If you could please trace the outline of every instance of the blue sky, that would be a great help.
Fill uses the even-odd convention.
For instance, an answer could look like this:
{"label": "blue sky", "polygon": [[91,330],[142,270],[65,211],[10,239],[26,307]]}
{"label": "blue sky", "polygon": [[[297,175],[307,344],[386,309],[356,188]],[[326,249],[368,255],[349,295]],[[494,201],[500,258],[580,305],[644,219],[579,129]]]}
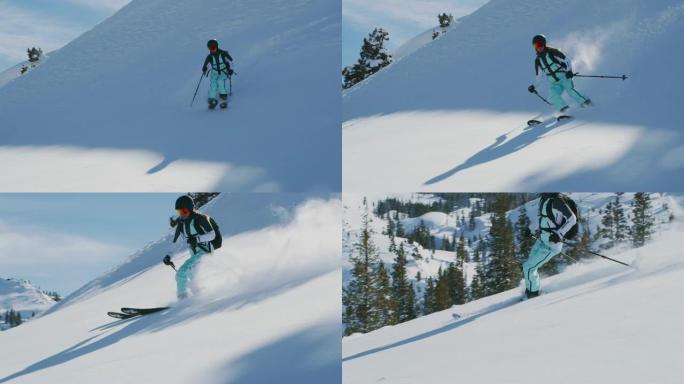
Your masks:
{"label": "blue sky", "polygon": [[164,194],[153,193],[81,194],[34,194],[23,193],[19,194],[0,194],[0,277],[14,277],[25,278],[47,290],[56,290],[65,295],[78,288],[85,283],[116,266],[149,242],[160,239],[168,229],[168,218],[175,214],[174,205],[178,193]]}
{"label": "blue sky", "polygon": [[376,27],[381,27],[390,33],[389,45],[390,50],[398,47],[409,39],[437,25],[437,15],[444,12],[450,13],[456,18],[469,14],[489,0],[376,0],[372,1],[362,0],[342,0],[342,14],[343,18],[342,31],[342,67],[349,65],[357,60],[363,38]]}
{"label": "blue sky", "polygon": [[26,49],[33,46],[41,47],[45,53],[61,47],[105,19],[131,0],[0,0],[0,71],[15,65],[22,61],[26,60]]}

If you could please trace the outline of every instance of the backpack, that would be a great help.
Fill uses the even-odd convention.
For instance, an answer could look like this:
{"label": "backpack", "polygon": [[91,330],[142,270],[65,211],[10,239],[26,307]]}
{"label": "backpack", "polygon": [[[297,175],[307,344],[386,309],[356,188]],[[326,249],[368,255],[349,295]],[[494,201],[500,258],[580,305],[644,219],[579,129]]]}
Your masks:
{"label": "backpack", "polygon": [[[572,240],[576,238],[579,231],[580,214],[576,203],[573,199],[568,196],[564,194],[559,194],[557,198],[565,203],[568,208],[572,211],[576,218],[576,222],[565,234],[564,238],[568,240]],[[551,213],[549,216],[549,212],[545,212],[540,216],[549,217],[553,217]],[[547,204],[547,211],[549,207]]]}
{"label": "backpack", "polygon": [[[215,237],[211,242],[213,250],[219,249],[222,245],[222,236],[218,225],[212,217],[205,215],[214,231]],[[196,230],[198,234],[205,234],[201,227],[197,225],[196,221],[194,221],[195,230]]]}

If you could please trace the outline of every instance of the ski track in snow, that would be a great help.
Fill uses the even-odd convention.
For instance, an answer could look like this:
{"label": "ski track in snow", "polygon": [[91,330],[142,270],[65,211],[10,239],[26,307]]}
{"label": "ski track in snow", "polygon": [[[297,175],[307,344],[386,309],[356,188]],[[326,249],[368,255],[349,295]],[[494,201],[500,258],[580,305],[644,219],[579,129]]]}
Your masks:
{"label": "ski track in snow", "polygon": [[[167,383],[256,383],[289,382],[312,384],[340,382],[340,302],[330,297],[339,297],[340,224],[341,202],[334,198],[315,198],[294,194],[236,194],[220,195],[201,210],[218,220],[224,238],[222,248],[201,260],[193,287],[194,296],[176,304],[174,272],[159,261],[169,252],[178,266],[190,256],[184,244],[171,245],[171,231],[159,241],[150,244],[114,270],[87,284],[54,306],[41,317],[1,334],[2,346],[13,349],[0,362],[0,383],[120,383],[124,382]],[[157,307],[169,304],[173,307],[161,312],[127,320],[115,320],[106,315],[106,311],[119,311],[121,307]]]}
{"label": "ski track in snow", "polygon": [[[640,249],[614,249],[603,252],[614,258],[632,264],[632,269],[601,259],[586,260],[569,266],[560,274],[542,279],[542,296],[520,303],[521,289],[515,289],[474,301],[394,326],[385,327],[367,334],[356,334],[343,338],[343,381],[350,384],[376,382],[396,384],[423,382],[435,383],[474,382],[522,384],[531,382],[576,383],[580,382],[661,383],[677,383],[684,380],[684,371],[680,370],[679,352],[684,336],[680,331],[683,316],[684,300],[680,293],[684,287],[684,261],[678,247],[684,228],[682,217],[682,195],[654,195],[653,205],[659,228],[652,241]],[[592,229],[601,219],[598,210],[615,197],[611,193],[576,193],[571,196],[577,201]],[[345,195],[347,229],[358,227],[356,207],[360,201],[360,195]],[[386,227],[385,221],[374,217],[374,229]],[[534,212],[536,202],[532,201],[526,207],[529,214]],[[517,209],[509,212],[509,220],[517,220]],[[632,194],[624,194],[622,204],[629,204]],[[671,211],[677,217],[673,223],[667,223]],[[462,317],[457,320],[452,317],[455,312]],[[438,232],[441,226],[429,227]],[[400,364],[410,360],[417,364]],[[665,203],[670,210],[661,209]],[[440,220],[441,225],[450,224]]]}
{"label": "ski track in snow", "polygon": [[[250,191],[340,191],[340,107],[339,76],[327,69],[339,67],[341,51],[339,37],[339,2],[334,0],[238,0],[225,3],[207,0],[134,0],[112,16],[57,51],[50,53],[50,60],[17,79],[14,67],[0,77],[0,111],[0,172],[9,177],[0,186],[3,191],[144,191],[213,190]],[[189,107],[207,52],[206,41],[213,36],[234,58],[233,94],[227,111],[206,111],[208,80],[204,78],[193,107]]]}
{"label": "ski track in snow", "polygon": [[[679,37],[684,31],[684,6],[673,0],[654,3],[643,0],[611,0],[599,2],[584,0],[525,0],[513,2],[493,0],[451,27],[447,34],[434,41],[424,41],[424,45],[343,94],[343,186],[345,191],[500,191],[561,190],[584,191],[609,190],[678,190],[683,186],[684,140],[676,114],[681,77],[674,77],[661,60],[653,60],[657,53],[679,44]],[[547,35],[550,45],[561,49],[573,59],[574,70],[584,74],[628,74],[627,81],[575,78],[576,88],[593,99],[597,107],[573,112],[578,118],[552,126],[527,129],[525,121],[547,113],[547,107],[525,88],[534,81],[533,52],[529,43],[532,35],[541,32]],[[549,14],[548,9],[558,8],[574,10]],[[546,84],[538,84],[538,88],[546,98]]]}

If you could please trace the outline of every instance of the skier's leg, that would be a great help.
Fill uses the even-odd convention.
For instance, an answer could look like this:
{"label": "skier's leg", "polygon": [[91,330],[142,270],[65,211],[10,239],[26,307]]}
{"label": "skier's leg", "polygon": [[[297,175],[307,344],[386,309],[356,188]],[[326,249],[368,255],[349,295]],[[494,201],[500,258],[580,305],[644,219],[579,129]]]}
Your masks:
{"label": "skier's leg", "polygon": [[227,90],[226,83],[228,79],[227,75],[225,73],[221,73],[221,74],[217,79],[217,88],[218,92],[222,99],[223,99],[223,95],[227,97],[228,92]]}
{"label": "skier's leg", "polygon": [[187,297],[189,293],[188,286],[189,283],[192,279],[193,270],[199,261],[201,257],[205,253],[201,250],[199,250],[179,268],[176,274],[177,291],[177,295],[178,299],[183,299]]}
{"label": "skier's leg", "polygon": [[228,92],[226,88],[226,82],[228,78],[226,74],[222,73],[218,80],[218,89],[220,100],[220,107],[223,109],[227,108],[227,104]]}
{"label": "skier's leg", "polygon": [[560,252],[560,248],[557,246],[551,246],[541,240],[537,240],[534,245],[527,260],[523,264],[523,271],[526,289],[530,292],[538,292],[540,288],[540,280],[538,272],[538,269]]}
{"label": "skier's leg", "polygon": [[563,88],[574,101],[581,105],[586,103],[590,100],[582,95],[574,88],[574,84],[572,80],[563,78],[562,80]]}
{"label": "skier's leg", "polygon": [[218,93],[219,86],[218,83],[218,79],[219,75],[216,71],[212,70],[211,72],[210,79],[210,86],[208,92],[208,99],[210,103],[212,100],[216,101]]}
{"label": "skier's leg", "polygon": [[560,111],[568,105],[566,103],[561,96],[564,89],[560,82],[561,81],[557,82],[549,81],[549,97],[551,102],[556,109]]}

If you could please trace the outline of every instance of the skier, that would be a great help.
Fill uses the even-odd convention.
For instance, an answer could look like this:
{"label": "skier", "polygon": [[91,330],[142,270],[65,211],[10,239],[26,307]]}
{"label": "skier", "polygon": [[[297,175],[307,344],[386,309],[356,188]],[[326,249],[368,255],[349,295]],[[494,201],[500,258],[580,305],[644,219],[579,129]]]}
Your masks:
{"label": "skier", "polygon": [[541,193],[539,204],[539,227],[541,231],[541,235],[536,241],[527,260],[523,264],[523,273],[526,287],[525,294],[528,299],[539,295],[540,285],[540,278],[537,270],[555,256],[561,252],[565,236],[574,237],[577,231],[577,222],[576,207],[570,198],[559,193],[554,193]]}
{"label": "skier", "polygon": [[[542,75],[545,75],[549,88],[549,93],[552,104],[556,109],[562,113],[566,111],[569,107],[562,97],[564,91],[581,106],[586,107],[591,105],[591,100],[580,94],[574,87],[572,79],[574,75],[570,60],[560,50],[546,46],[546,39],[544,35],[537,35],[533,37],[532,43],[537,55],[535,61],[535,72],[538,81]],[[530,93],[536,92],[535,86],[531,85],[527,88]]]}
{"label": "skier", "polygon": [[212,39],[207,42],[209,53],[204,62],[202,69],[203,74],[206,75],[208,70],[208,66],[211,65],[210,82],[210,87],[208,93],[208,103],[209,109],[214,109],[218,103],[217,95],[221,100],[220,108],[224,109],[227,108],[227,102],[228,92],[226,88],[226,82],[234,73],[231,67],[232,62],[232,58],[228,52],[219,48],[217,40]]}
{"label": "skier", "polygon": [[197,265],[203,256],[210,253],[221,246],[221,235],[218,226],[213,218],[196,211],[193,199],[187,195],[183,195],[176,200],[175,207],[179,216],[175,226],[176,230],[173,242],[175,243],[182,234],[190,247],[191,257],[178,269],[176,274],[177,292],[178,299],[183,299],[189,296],[189,290],[188,285],[192,279],[193,270]]}

